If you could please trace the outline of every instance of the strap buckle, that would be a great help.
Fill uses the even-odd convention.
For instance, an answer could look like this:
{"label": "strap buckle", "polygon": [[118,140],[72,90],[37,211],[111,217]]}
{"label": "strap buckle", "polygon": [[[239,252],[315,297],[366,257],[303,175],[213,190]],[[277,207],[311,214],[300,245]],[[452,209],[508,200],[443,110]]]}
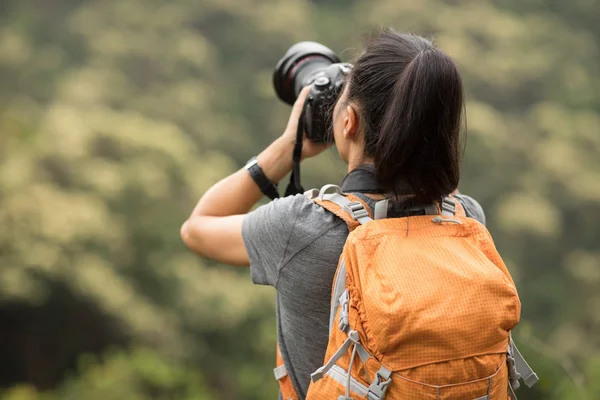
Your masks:
{"label": "strap buckle", "polygon": [[391,371],[382,365],[381,367],[377,372],[374,380],[369,387],[369,390],[367,394],[367,400],[384,400],[386,392],[391,381]]}
{"label": "strap buckle", "polygon": [[278,381],[282,379],[288,375],[287,372],[285,365],[281,365],[273,369],[275,379]]}
{"label": "strap buckle", "polygon": [[517,390],[520,386],[519,378],[521,380],[521,376],[517,370],[516,365],[515,358],[510,350],[507,355],[508,372],[510,385],[513,390]]}
{"label": "strap buckle", "polygon": [[442,215],[449,216],[454,216],[456,212],[456,205],[454,200],[449,197],[444,197],[441,203]]}
{"label": "strap buckle", "polygon": [[532,387],[537,383],[539,379],[537,375],[527,363],[511,338],[510,339],[507,354],[507,361],[509,369],[509,378],[511,386],[514,390],[518,389],[520,386],[519,380],[522,380],[528,387]]}
{"label": "strap buckle", "polygon": [[345,332],[349,324],[349,304],[350,298],[347,288],[339,298],[340,304],[339,329]]}
{"label": "strap buckle", "polygon": [[358,220],[360,218],[368,217],[369,215],[363,204],[357,201],[353,202],[351,202],[344,206],[344,211],[348,212],[354,220]]}

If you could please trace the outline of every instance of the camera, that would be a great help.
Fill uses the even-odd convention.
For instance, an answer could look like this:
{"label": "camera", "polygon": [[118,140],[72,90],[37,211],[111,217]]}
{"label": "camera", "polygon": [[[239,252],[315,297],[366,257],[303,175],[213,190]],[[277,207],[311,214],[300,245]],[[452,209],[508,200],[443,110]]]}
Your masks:
{"label": "camera", "polygon": [[332,127],[333,109],[343,87],[346,77],[351,70],[352,64],[342,63],[338,56],[330,49],[320,43],[305,41],[292,45],[276,65],[273,75],[273,83],[277,96],[287,104],[293,105],[303,87],[313,85],[304,105],[303,124],[308,139],[315,142],[333,142]]}

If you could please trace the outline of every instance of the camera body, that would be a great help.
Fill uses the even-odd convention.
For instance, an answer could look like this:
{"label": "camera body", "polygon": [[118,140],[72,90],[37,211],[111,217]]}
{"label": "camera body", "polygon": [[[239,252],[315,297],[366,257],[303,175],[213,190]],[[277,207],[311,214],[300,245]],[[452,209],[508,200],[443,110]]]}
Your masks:
{"label": "camera body", "polygon": [[293,105],[299,93],[305,86],[312,85],[304,105],[303,122],[308,140],[316,142],[333,142],[332,127],[333,109],[341,93],[345,80],[353,65],[346,63],[341,63],[337,55],[330,49],[316,42],[301,42],[292,46],[277,64],[273,74],[273,82],[275,90],[279,98],[288,104]]}

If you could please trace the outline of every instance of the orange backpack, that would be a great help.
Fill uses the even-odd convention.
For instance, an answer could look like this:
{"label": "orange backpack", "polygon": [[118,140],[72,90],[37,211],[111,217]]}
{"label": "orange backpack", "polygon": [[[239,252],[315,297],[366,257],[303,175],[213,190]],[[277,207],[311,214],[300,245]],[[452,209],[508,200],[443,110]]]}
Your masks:
{"label": "orange backpack", "polygon": [[[520,320],[520,302],[515,285],[486,228],[476,220],[467,217],[459,202],[450,197],[444,198],[440,206],[432,205],[425,208],[426,215],[387,219],[388,200],[377,202],[374,221],[368,213],[369,207],[356,197],[344,194],[336,185],[327,185],[320,190],[309,191],[306,195],[328,210],[346,221],[350,232],[339,261],[332,290],[330,334],[324,365],[312,374],[306,400],[422,400],[499,400],[516,399],[514,392],[521,378],[530,388],[538,381],[537,376],[526,363],[511,339],[510,332]],[[284,399],[298,399],[287,376],[287,384],[281,385]],[[281,360],[278,370],[285,369]]]}

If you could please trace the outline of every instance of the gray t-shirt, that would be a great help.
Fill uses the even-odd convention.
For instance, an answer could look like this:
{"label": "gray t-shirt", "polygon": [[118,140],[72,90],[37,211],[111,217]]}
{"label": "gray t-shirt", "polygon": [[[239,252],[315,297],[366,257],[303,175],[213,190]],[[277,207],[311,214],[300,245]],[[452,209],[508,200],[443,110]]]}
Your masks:
{"label": "gray t-shirt", "polygon": [[[305,398],[310,380],[310,374],[323,365],[328,339],[331,288],[338,261],[349,232],[345,222],[303,195],[296,195],[275,200],[248,214],[243,223],[242,234],[249,257],[251,274],[254,284],[275,286],[277,293],[277,335],[281,353],[293,384],[300,398]],[[475,218],[485,225],[485,217],[481,206],[469,196],[456,195],[469,217]],[[375,201],[363,195],[354,193],[374,208]]]}

